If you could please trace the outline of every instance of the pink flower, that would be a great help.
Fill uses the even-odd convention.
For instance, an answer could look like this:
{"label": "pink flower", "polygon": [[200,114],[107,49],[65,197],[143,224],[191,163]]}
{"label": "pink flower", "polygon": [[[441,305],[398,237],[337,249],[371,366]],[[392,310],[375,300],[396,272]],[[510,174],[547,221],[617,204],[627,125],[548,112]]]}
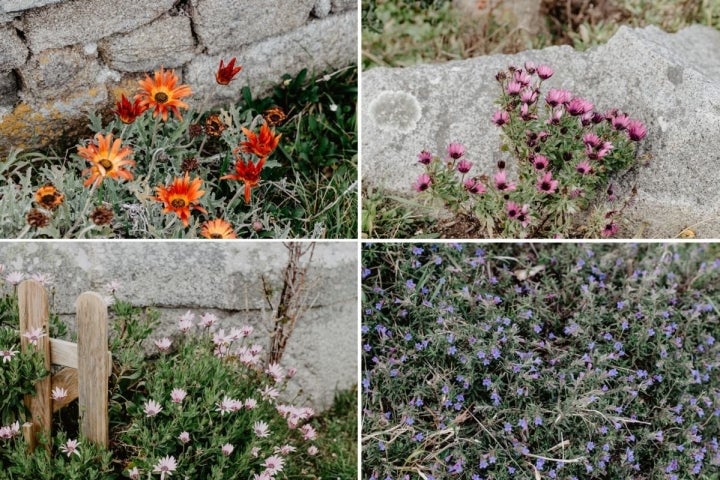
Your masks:
{"label": "pink flower", "polygon": [[542,65],[538,66],[536,70],[537,75],[543,80],[545,80],[549,78],[554,74],[554,70],[550,67],[546,65]]}
{"label": "pink flower", "polygon": [[525,228],[530,224],[532,218],[529,214],[529,205],[525,204],[520,210],[515,219]]}
{"label": "pink flower", "polygon": [[187,392],[183,389],[179,388],[174,388],[171,392],[171,400],[172,402],[177,404],[182,403],[182,402],[185,398],[187,396]]}
{"label": "pink flower", "polygon": [[246,338],[250,336],[253,332],[254,331],[254,327],[247,325],[245,325],[241,327],[241,336]]}
{"label": "pink flower", "polygon": [[618,224],[616,222],[612,221],[610,223],[606,224],[601,233],[602,237],[610,237],[614,235],[618,232],[619,228]]}
{"label": "pink flower", "polygon": [[433,158],[431,153],[425,150],[422,150],[417,156],[419,164],[420,163],[424,165],[428,165],[431,163],[432,159]]}
{"label": "pink flower", "polygon": [[473,164],[473,163],[465,159],[463,159],[458,162],[456,167],[458,172],[464,174],[468,173],[471,168]]}
{"label": "pink flower", "polygon": [[154,342],[158,349],[162,352],[167,352],[171,346],[172,342],[169,338],[165,337],[164,338],[157,340],[154,341]]}
{"label": "pink flower", "polygon": [[265,459],[263,465],[266,469],[265,471],[271,475],[274,475],[283,470],[284,462],[283,458],[276,455],[274,455]]}
{"label": "pink flower", "polygon": [[547,104],[551,106],[551,107],[555,107],[562,104],[566,104],[570,102],[572,98],[572,94],[570,91],[559,89],[550,89],[546,95],[545,99]]}
{"label": "pink flower", "polygon": [[567,111],[570,115],[577,116],[582,115],[593,110],[594,107],[592,103],[580,97],[574,97],[566,106]]}
{"label": "pink flower", "polygon": [[121,284],[117,281],[113,280],[105,285],[104,287],[107,292],[111,294],[115,293],[121,288]]}
{"label": "pink flower", "polygon": [[234,448],[235,447],[231,444],[229,443],[225,443],[221,448],[223,455],[228,456],[233,452]]}
{"label": "pink flower", "polygon": [[542,155],[535,155],[535,156],[531,158],[533,166],[534,166],[536,170],[543,170],[548,167],[549,163],[548,159],[546,156]]}
{"label": "pink flower", "polygon": [[286,444],[281,447],[275,447],[274,452],[276,454],[284,455],[286,456],[293,452],[297,451],[296,447]]}
{"label": "pink flower", "polygon": [[190,440],[190,436],[189,432],[185,431],[183,431],[178,437],[179,441],[184,444],[188,443]]}
{"label": "pink flower", "polygon": [[22,272],[15,271],[10,273],[5,277],[6,282],[14,286],[15,286],[22,282],[25,276]]}
{"label": "pink flower", "polygon": [[58,401],[63,399],[67,397],[69,392],[65,389],[61,387],[56,387],[52,389],[51,396],[52,399]]}
{"label": "pink flower", "polygon": [[530,84],[532,80],[531,76],[527,73],[521,70],[516,70],[514,74],[514,80],[519,83],[524,87],[526,87]]}
{"label": "pink flower", "polygon": [[267,423],[263,421],[258,421],[260,422],[255,422],[253,426],[253,430],[256,436],[260,438],[265,438],[269,436],[270,432],[269,427]]}
{"label": "pink flower", "polygon": [[290,379],[294,377],[297,373],[297,368],[293,367],[292,367],[287,370],[287,378]]}
{"label": "pink flower", "polygon": [[308,424],[301,426],[300,431],[303,435],[303,439],[306,440],[314,440],[316,437],[316,430],[310,425]]}
{"label": "pink flower", "polygon": [[141,472],[138,468],[139,467],[134,467],[128,471],[129,478],[132,480],[139,480]]}
{"label": "pink flower", "polygon": [[193,320],[180,320],[179,324],[178,322],[178,327],[179,331],[183,333],[187,333],[190,329],[192,329],[194,325],[192,321]]}
{"label": "pink flower", "polygon": [[199,324],[202,328],[209,328],[215,324],[215,322],[219,319],[214,314],[210,313],[204,313],[200,318],[201,320]]}
{"label": "pink flower", "polygon": [[238,411],[242,408],[243,404],[241,401],[231,398],[226,395],[221,402],[217,403],[216,411],[220,412],[222,417],[226,413],[234,412]]}
{"label": "pink flower", "polygon": [[523,120],[526,121],[532,120],[537,118],[537,115],[531,112],[528,104],[524,103],[521,106],[520,111],[520,115]]}
{"label": "pink flower", "polygon": [[492,118],[492,122],[498,126],[501,126],[508,123],[510,118],[508,112],[504,111],[505,110],[501,110],[493,113]]}
{"label": "pink flower", "polygon": [[469,178],[464,181],[463,185],[466,191],[472,194],[482,194],[486,192],[484,185],[478,180],[474,178]]}
{"label": "pink flower", "polygon": [[507,88],[507,93],[510,95],[518,95],[521,91],[524,85],[514,80],[508,83]]}
{"label": "pink flower", "polygon": [[144,404],[144,411],[147,417],[154,417],[163,410],[162,406],[158,403],[151,399]]}
{"label": "pink flower", "polygon": [[279,364],[275,363],[270,363],[264,372],[271,376],[272,376],[273,380],[277,383],[283,379],[284,375],[282,368]]}
{"label": "pink flower", "polygon": [[559,181],[552,179],[552,171],[547,171],[543,176],[538,178],[536,185],[538,191],[549,194],[555,193],[558,187]]}
{"label": "pink flower", "polygon": [[260,452],[260,448],[258,447],[253,447],[251,450],[251,456],[255,457],[253,458],[258,458]]}
{"label": "pink flower", "polygon": [[595,133],[591,132],[584,134],[582,138],[583,139],[583,143],[587,146],[593,147],[594,148],[600,145],[601,141],[601,140]]}
{"label": "pink flower", "polygon": [[559,125],[562,118],[563,114],[564,113],[562,109],[558,109],[553,111],[546,122],[547,124],[552,125]]}
{"label": "pink flower", "polygon": [[219,330],[219,331],[213,334],[213,340],[214,345],[218,346],[229,345],[232,341],[232,336],[225,336],[224,328]]}
{"label": "pink flower", "polygon": [[427,173],[422,173],[417,179],[413,185],[413,189],[414,189],[418,192],[422,192],[428,189],[431,185],[432,181],[430,177]]}
{"label": "pink flower", "polygon": [[538,92],[539,91],[535,90],[525,89],[521,94],[520,99],[522,103],[528,104],[532,104],[536,102],[538,96]]}
{"label": "pink flower", "polygon": [[39,339],[45,336],[47,334],[43,333],[43,328],[36,328],[26,332],[21,335],[27,339],[28,339],[29,343],[33,345],[37,346]]}
{"label": "pink flower", "polygon": [[614,146],[611,142],[606,141],[601,144],[594,149],[590,146],[586,146],[586,153],[590,159],[594,160],[598,160],[604,158],[609,152],[613,150]]}
{"label": "pink flower", "polygon": [[630,120],[628,116],[620,113],[610,118],[610,121],[614,129],[618,131],[627,130],[628,126]]}
{"label": "pink flower", "polygon": [[465,148],[463,144],[458,142],[451,142],[447,147],[447,152],[449,157],[456,160],[463,156],[465,152]]}
{"label": "pink flower", "polygon": [[516,188],[516,184],[507,180],[507,175],[505,170],[499,170],[494,176],[495,186],[497,190],[504,191],[514,191]]}
{"label": "pink flower", "polygon": [[516,219],[519,214],[520,214],[521,208],[517,203],[510,201],[509,200],[506,204],[506,210],[508,218],[512,219]]}
{"label": "pink flower", "polygon": [[528,73],[533,74],[536,72],[536,68],[534,62],[530,61],[526,61],[524,65],[525,69]]}
{"label": "pink flower", "polygon": [[318,448],[315,446],[313,445],[309,447],[307,451],[308,455],[313,456],[315,456],[318,452]]}
{"label": "pink flower", "polygon": [[18,435],[20,431],[20,426],[18,420],[12,424],[8,426],[0,427],[0,439],[6,439],[4,440],[10,439]]}
{"label": "pink flower", "polygon": [[254,409],[257,405],[257,400],[256,400],[253,398],[247,398],[244,403],[244,405],[245,409],[250,410]]}
{"label": "pink flower", "polygon": [[646,128],[643,123],[637,120],[631,120],[628,124],[628,134],[630,139],[634,141],[640,141],[645,137],[647,132]]}
{"label": "pink flower", "polygon": [[3,361],[3,363],[7,363],[11,361],[14,356],[19,352],[15,350],[14,351],[12,347],[8,350],[0,350],[0,357],[2,357]]}
{"label": "pink flower", "polygon": [[52,275],[45,273],[37,273],[31,275],[31,279],[34,280],[44,286],[50,286],[53,284],[54,280],[52,276]]}
{"label": "pink flower", "polygon": [[77,456],[81,456],[78,448],[81,443],[76,440],[68,439],[65,444],[62,445],[58,448],[69,457],[73,454],[76,454]]}
{"label": "pink flower", "polygon": [[583,161],[577,164],[576,167],[576,171],[582,175],[586,175],[592,173],[592,168],[589,162],[587,161]]}
{"label": "pink flower", "polygon": [[164,480],[166,475],[170,477],[177,467],[176,459],[172,456],[167,456],[160,459],[154,467],[153,473],[160,473],[160,480]]}

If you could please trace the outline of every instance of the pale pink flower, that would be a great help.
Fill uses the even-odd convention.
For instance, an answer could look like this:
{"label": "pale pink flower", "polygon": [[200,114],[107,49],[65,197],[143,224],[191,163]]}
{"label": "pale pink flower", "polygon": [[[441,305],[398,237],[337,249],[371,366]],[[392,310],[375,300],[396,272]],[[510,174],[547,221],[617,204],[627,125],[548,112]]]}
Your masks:
{"label": "pale pink flower", "polygon": [[171,346],[172,342],[168,337],[163,337],[162,339],[156,340],[155,339],[154,343],[161,352],[167,352]]}
{"label": "pale pink flower", "polygon": [[556,109],[558,110],[553,110],[552,114],[549,116],[547,121],[545,122],[549,125],[559,125],[563,115],[563,110],[561,109]]}
{"label": "pale pink flower", "polygon": [[301,426],[300,431],[303,435],[303,439],[306,440],[313,440],[315,439],[317,434],[315,428],[308,424]]}
{"label": "pale pink flower", "polygon": [[10,439],[18,435],[20,431],[20,426],[18,420],[10,425],[6,426],[0,427],[0,439],[6,439],[4,440]]}
{"label": "pale pink flower", "polygon": [[250,452],[252,457],[257,458],[258,458],[260,452],[260,448],[258,447],[253,447]]}
{"label": "pale pink flower", "polygon": [[533,74],[536,72],[536,67],[533,61],[526,61],[524,65],[525,69],[528,73]]}
{"label": "pale pink flower", "polygon": [[507,88],[507,94],[510,95],[518,95],[522,89],[524,85],[514,80],[508,83]]}
{"label": "pale pink flower", "polygon": [[178,326],[179,331],[183,333],[187,333],[190,329],[192,329],[194,325],[192,321],[192,320],[187,319],[183,319],[179,321]]}
{"label": "pale pink flower", "polygon": [[144,411],[147,417],[154,417],[163,410],[162,406],[158,403],[151,399],[144,404]]}
{"label": "pale pink flower", "polygon": [[275,447],[274,449],[274,453],[277,454],[286,456],[293,452],[297,451],[296,447],[287,444],[280,447]]}
{"label": "pale pink flower", "polygon": [[217,346],[227,346],[232,342],[232,338],[229,336],[225,336],[224,328],[219,330],[219,331],[213,334],[213,343]]}
{"label": "pale pink flower", "polygon": [[531,76],[527,73],[521,70],[516,70],[514,73],[514,80],[519,83],[524,87],[528,86],[532,80]]}
{"label": "pale pink flower", "polygon": [[293,378],[296,374],[298,370],[294,367],[292,367],[287,370],[287,378],[289,379]]}
{"label": "pale pink flower", "polygon": [[628,128],[630,120],[628,116],[624,114],[619,113],[612,117],[610,121],[614,129],[620,131],[625,130]]}
{"label": "pale pink flower", "polygon": [[249,352],[253,355],[259,355],[263,350],[263,346],[258,344],[254,344],[250,346]]}
{"label": "pale pink flower", "polygon": [[31,275],[31,279],[39,283],[44,286],[51,286],[54,282],[52,275],[45,273],[36,273]]}
{"label": "pale pink flower", "polygon": [[275,388],[268,385],[263,390],[259,390],[263,399],[266,400],[274,400],[279,396],[280,392]]}
{"label": "pale pink flower", "polygon": [[530,208],[528,204],[524,204],[521,209],[520,212],[516,218],[517,221],[521,223],[524,229],[532,222],[532,218],[529,214],[529,208]]}
{"label": "pale pink flower", "polygon": [[116,302],[115,297],[114,297],[110,295],[105,295],[107,296],[103,296],[103,300],[106,306],[111,306]]}
{"label": "pale pink flower", "polygon": [[433,158],[432,153],[425,150],[422,150],[417,156],[419,164],[420,163],[424,165],[429,165],[432,161]]}
{"label": "pale pink flower", "polygon": [[278,363],[272,363],[266,368],[265,372],[273,378],[276,384],[283,379],[284,375],[282,368]]}
{"label": "pale pink flower", "polygon": [[241,327],[241,333],[242,337],[248,337],[253,333],[254,329],[255,328],[249,325],[245,325]]}
{"label": "pale pink flower", "polygon": [[241,401],[225,396],[222,401],[217,404],[216,410],[220,412],[222,417],[226,413],[234,412],[238,411],[243,408],[243,404]]}
{"label": "pale pink flower", "polygon": [[512,201],[508,201],[506,204],[506,211],[508,218],[512,219],[516,219],[519,214],[520,214],[521,206],[516,203]]}
{"label": "pale pink flower", "polygon": [[521,102],[525,104],[534,104],[537,100],[538,95],[538,91],[536,90],[526,89],[521,93],[520,98]]}
{"label": "pale pink flower", "polygon": [[447,147],[447,153],[450,158],[456,160],[463,156],[465,152],[465,147],[462,143],[456,142],[451,142]]}
{"label": "pale pink flower", "polygon": [[538,178],[536,185],[538,191],[548,194],[556,193],[559,183],[558,181],[553,179],[551,171],[547,171],[543,176]]}
{"label": "pale pink flower", "polygon": [[179,441],[184,444],[188,443],[190,440],[190,436],[189,432],[185,431],[183,431],[178,437]]}
{"label": "pale pink flower", "polygon": [[313,445],[309,447],[307,451],[310,456],[315,456],[318,452],[319,451],[317,447],[314,445]]}
{"label": "pale pink flower", "polygon": [[67,397],[68,393],[69,392],[65,389],[61,387],[56,387],[52,389],[51,396],[52,399],[58,401],[63,399]]}
{"label": "pale pink flower", "polygon": [[176,459],[172,456],[167,456],[160,459],[154,467],[153,473],[160,473],[160,480],[164,480],[166,475],[170,477],[177,467]]}
{"label": "pale pink flower", "polygon": [[171,401],[178,404],[182,402],[185,398],[187,396],[187,392],[183,389],[181,388],[174,388],[171,392]]}
{"label": "pale pink flower", "polygon": [[265,438],[269,436],[270,432],[269,427],[267,423],[263,421],[258,421],[260,422],[255,422],[253,426],[253,430],[256,436],[260,438]]}
{"label": "pale pink flower", "polygon": [[545,80],[549,78],[554,74],[554,70],[550,67],[546,65],[542,64],[544,65],[539,65],[536,70],[537,75],[543,80]]}
{"label": "pale pink flower", "polygon": [[235,447],[231,444],[229,443],[225,443],[221,448],[223,455],[228,456],[233,452],[234,448]]}
{"label": "pale pink flower", "polygon": [[486,192],[485,186],[482,183],[482,182],[475,178],[468,178],[463,182],[463,186],[465,190],[472,194],[482,194]]}
{"label": "pale pink flower", "polygon": [[113,280],[105,285],[104,287],[107,292],[111,294],[115,293],[120,289],[121,285],[118,281]]}
{"label": "pale pink flower", "polygon": [[514,191],[516,188],[516,183],[507,181],[507,172],[504,170],[499,170],[494,176],[495,186],[497,190],[504,191]]}
{"label": "pale pink flower", "polygon": [[200,320],[201,320],[199,324],[202,328],[209,328],[214,325],[217,321],[218,320],[217,316],[211,313],[203,313],[205,314],[201,315]]}
{"label": "pale pink flower", "polygon": [[9,273],[5,278],[6,282],[14,286],[18,285],[20,283],[24,280],[25,276],[25,274],[21,272],[17,271],[16,271]]}
{"label": "pale pink flower", "polygon": [[413,189],[418,192],[422,192],[427,190],[430,186],[432,182],[431,177],[426,173],[422,173],[416,180],[412,185]]}
{"label": "pale pink flower", "polygon": [[247,398],[244,403],[244,405],[245,409],[250,410],[254,409],[257,405],[257,400],[256,400],[253,398]]}
{"label": "pale pink flower", "polygon": [[583,161],[577,164],[576,167],[576,171],[582,175],[586,175],[592,173],[592,167],[588,161]]}
{"label": "pale pink flower", "polygon": [[502,111],[497,111],[493,113],[492,117],[492,121],[495,125],[500,126],[502,126],[508,123],[510,119],[509,115],[507,111],[501,110]]}
{"label": "pale pink flower", "polygon": [[139,480],[141,474],[138,468],[139,467],[134,467],[128,471],[129,478],[133,480]]}
{"label": "pale pink flower", "polygon": [[21,335],[27,339],[28,339],[29,343],[33,345],[37,346],[39,339],[46,335],[41,327],[25,332]]}
{"label": "pale pink flower", "polygon": [[7,363],[11,361],[14,356],[19,352],[15,350],[14,351],[12,347],[8,350],[0,350],[0,357],[2,357],[3,361],[3,363]]}
{"label": "pale pink flower", "polygon": [[628,124],[628,134],[630,139],[634,141],[640,141],[646,136],[647,130],[643,123],[637,120],[630,120]]}
{"label": "pale pink flower", "polygon": [[264,471],[259,474],[253,474],[253,480],[274,480],[274,476],[273,478],[267,471]]}
{"label": "pale pink flower", "polygon": [[266,469],[265,471],[269,473],[270,475],[274,475],[278,473],[283,470],[284,460],[281,456],[274,455],[265,459],[263,465]]}
{"label": "pale pink flower", "polygon": [[189,310],[186,313],[181,316],[179,320],[182,321],[188,321],[193,322],[194,318],[195,318],[195,314]]}
{"label": "pale pink flower", "polygon": [[242,332],[242,330],[237,328],[231,328],[230,332],[229,337],[233,342],[238,340],[243,337]]}
{"label": "pale pink flower", "polygon": [[78,448],[81,444],[77,440],[69,439],[62,445],[58,448],[69,457],[73,454],[76,454],[77,456],[81,456],[80,452]]}

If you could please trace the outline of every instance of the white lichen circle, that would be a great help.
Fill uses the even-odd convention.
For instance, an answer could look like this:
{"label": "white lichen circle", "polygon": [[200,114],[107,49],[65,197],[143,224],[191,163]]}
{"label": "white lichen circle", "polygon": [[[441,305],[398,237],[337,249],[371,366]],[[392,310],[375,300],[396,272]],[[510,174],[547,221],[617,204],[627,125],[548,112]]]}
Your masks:
{"label": "white lichen circle", "polygon": [[411,94],[403,91],[383,91],[376,96],[370,103],[368,108],[369,116],[380,129],[391,131],[396,131],[402,133],[408,133],[416,128],[417,124],[421,117],[421,108],[419,103],[415,97]]}

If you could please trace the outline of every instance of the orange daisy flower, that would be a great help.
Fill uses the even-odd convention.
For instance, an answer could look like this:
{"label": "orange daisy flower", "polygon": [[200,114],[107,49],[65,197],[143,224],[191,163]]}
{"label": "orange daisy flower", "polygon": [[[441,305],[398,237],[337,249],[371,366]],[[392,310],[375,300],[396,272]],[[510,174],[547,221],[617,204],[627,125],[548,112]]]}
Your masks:
{"label": "orange daisy flower", "polygon": [[204,213],[208,212],[202,207],[194,203],[204,195],[205,191],[201,190],[202,182],[201,178],[196,178],[191,181],[187,172],[184,177],[176,177],[171,184],[167,187],[161,185],[157,187],[157,201],[163,202],[164,206],[163,213],[175,213],[182,221],[186,228],[189,224],[189,218],[191,210],[197,210]]}
{"label": "orange daisy flower", "polygon": [[210,239],[225,239],[238,238],[230,223],[222,219],[208,220],[203,224],[200,232],[203,237]]}
{"label": "orange daisy flower", "polygon": [[140,100],[140,106],[147,108],[154,108],[153,117],[154,118],[161,113],[163,122],[167,120],[168,110],[172,110],[178,119],[182,119],[179,108],[188,108],[188,105],[179,99],[191,95],[191,88],[187,85],[180,85],[176,87],[178,79],[173,70],[165,71],[161,66],[160,70],[154,72],[154,78],[152,79],[148,76],[143,80],[139,81],[142,90],[135,96],[135,100]]}
{"label": "orange daisy flower", "polygon": [[78,154],[91,163],[90,167],[82,172],[83,175],[90,172],[90,177],[84,182],[84,186],[88,187],[94,183],[99,184],[104,178],[109,177],[116,179],[132,180],[133,176],[131,172],[125,169],[126,166],[134,166],[135,162],[131,159],[133,152],[130,147],[121,147],[122,140],[120,138],[113,140],[113,136],[111,132],[104,136],[98,132],[95,136],[95,141],[86,147],[78,146]]}
{"label": "orange daisy flower", "polygon": [[247,138],[247,141],[241,143],[242,152],[252,153],[262,158],[269,156],[277,146],[282,135],[282,134],[275,136],[273,131],[264,123],[261,127],[259,134],[256,134],[247,129],[242,127],[243,132]]}
{"label": "orange daisy flower", "polygon": [[234,56],[230,61],[225,67],[224,62],[221,58],[219,67],[216,73],[216,80],[218,84],[224,85],[228,85],[234,78],[242,69],[241,65],[235,67],[236,58]]}
{"label": "orange daisy flower", "polygon": [[141,99],[136,98],[132,104],[123,93],[121,99],[121,100],[116,103],[117,109],[112,111],[114,112],[124,124],[130,124],[147,109],[147,105],[141,105]]}
{"label": "orange daisy flower", "polygon": [[55,186],[49,183],[39,188],[35,194],[35,201],[41,206],[49,210],[53,210],[63,203],[64,199],[64,194],[58,191]]}
{"label": "orange daisy flower", "polygon": [[244,194],[245,202],[249,204],[251,199],[251,190],[259,184],[261,172],[266,160],[266,157],[261,158],[259,162],[255,165],[250,159],[246,162],[239,155],[235,164],[236,173],[221,177],[220,180],[228,179],[232,179],[244,182]]}

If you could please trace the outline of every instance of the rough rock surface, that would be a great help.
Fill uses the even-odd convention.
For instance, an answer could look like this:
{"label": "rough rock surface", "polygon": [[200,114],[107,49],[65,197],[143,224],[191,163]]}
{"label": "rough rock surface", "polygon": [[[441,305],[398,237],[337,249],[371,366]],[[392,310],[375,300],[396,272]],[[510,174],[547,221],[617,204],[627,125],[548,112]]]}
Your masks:
{"label": "rough rock surface", "polygon": [[336,12],[354,9],[356,10],[358,7],[358,3],[354,0],[332,0],[332,12]]}
{"label": "rough rock surface", "polygon": [[195,31],[201,41],[206,47],[209,54],[215,54],[292,30],[304,24],[307,20],[316,0],[295,0],[291,2],[268,2],[264,0],[246,0],[242,2],[229,2],[225,0],[192,0]]}
{"label": "rough rock surface", "polygon": [[14,29],[10,26],[0,27],[0,71],[6,71],[15,68],[24,64],[28,54],[28,49],[24,44]]}
{"label": "rough rock surface", "polygon": [[101,55],[107,65],[114,69],[129,72],[152,71],[161,65],[167,68],[179,67],[191,60],[195,52],[195,43],[192,32],[190,18],[184,15],[166,15],[148,24],[140,27],[126,34],[115,35],[101,41],[98,46]]}
{"label": "rough rock surface", "polygon": [[94,56],[87,56],[81,47],[53,49],[46,50],[37,55],[33,56],[27,64],[19,69],[21,79],[29,93],[40,99],[50,99],[64,97],[72,93],[85,89],[88,84],[95,84],[97,76],[100,72],[100,66]]}
{"label": "rough rock surface", "polygon": [[30,9],[44,6],[50,4],[58,2],[62,0],[4,0],[0,5],[0,12],[4,12],[8,13],[13,12],[17,12]]}
{"label": "rough rock surface", "polygon": [[197,55],[185,69],[185,80],[197,86],[196,97],[201,98],[212,88],[215,92],[217,101],[233,101],[238,98],[241,88],[247,85],[255,95],[267,91],[269,87],[281,80],[282,73],[294,75],[304,68],[314,71],[322,71],[347,65],[347,59],[357,55],[357,12],[347,12],[322,19],[316,19],[301,27],[280,37],[274,37],[251,45],[239,51],[221,54],[220,57],[236,56],[239,64],[243,65],[243,69],[235,80],[223,89],[215,89],[214,85],[203,85],[201,79],[217,68],[218,55]]}
{"label": "rough rock surface", "polygon": [[619,194],[627,194],[635,184],[638,194],[625,216],[631,220],[630,234],[639,237],[662,238],[674,237],[690,226],[700,238],[720,238],[720,191],[717,187],[720,182],[720,71],[720,32],[707,27],[692,26],[672,35],[653,27],[638,29],[621,28],[608,43],[583,53],[567,47],[555,47],[513,55],[496,55],[440,64],[398,69],[376,68],[363,72],[362,105],[369,105],[385,92],[404,92],[420,104],[421,115],[412,131],[405,127],[415,111],[414,101],[405,102],[383,116],[373,112],[388,112],[381,108],[362,110],[363,174],[366,183],[389,191],[409,193],[411,183],[421,170],[416,164],[416,154],[424,149],[438,152],[454,139],[466,144],[469,156],[478,172],[489,172],[499,155],[499,130],[490,121],[498,91],[493,75],[510,64],[521,64],[528,60],[551,65],[556,72],[545,88],[566,88],[592,101],[600,111],[616,107],[645,122],[649,133],[641,145],[639,155],[649,154],[651,160],[620,180]]}
{"label": "rough rock surface", "polygon": [[173,6],[175,0],[155,0],[151,2],[139,2],[135,0],[75,0],[75,1],[50,5],[31,11],[23,20],[23,30],[26,34],[31,50],[37,52],[49,48],[54,48],[81,43],[93,42],[117,32],[126,32],[148,23],[167,11]]}
{"label": "rough rock surface", "polygon": [[[0,245],[0,262],[6,270],[33,273],[50,273],[54,278],[54,308],[72,324],[75,298],[84,291],[101,291],[109,281],[118,281],[121,286],[118,296],[138,306],[159,307],[161,315],[160,335],[174,333],[179,316],[189,309],[199,314],[209,311],[220,317],[220,329],[249,323],[256,328],[253,341],[267,346],[269,319],[260,277],[265,277],[277,292],[281,283],[281,275],[287,261],[287,251],[281,243],[210,244],[103,242],[36,243],[14,242]],[[282,362],[286,366],[296,366],[299,371],[288,392],[291,397],[302,388],[302,396],[320,408],[330,405],[335,390],[349,387],[357,382],[357,247],[350,243],[322,243],[317,245],[309,275],[312,307],[297,323]]]}

